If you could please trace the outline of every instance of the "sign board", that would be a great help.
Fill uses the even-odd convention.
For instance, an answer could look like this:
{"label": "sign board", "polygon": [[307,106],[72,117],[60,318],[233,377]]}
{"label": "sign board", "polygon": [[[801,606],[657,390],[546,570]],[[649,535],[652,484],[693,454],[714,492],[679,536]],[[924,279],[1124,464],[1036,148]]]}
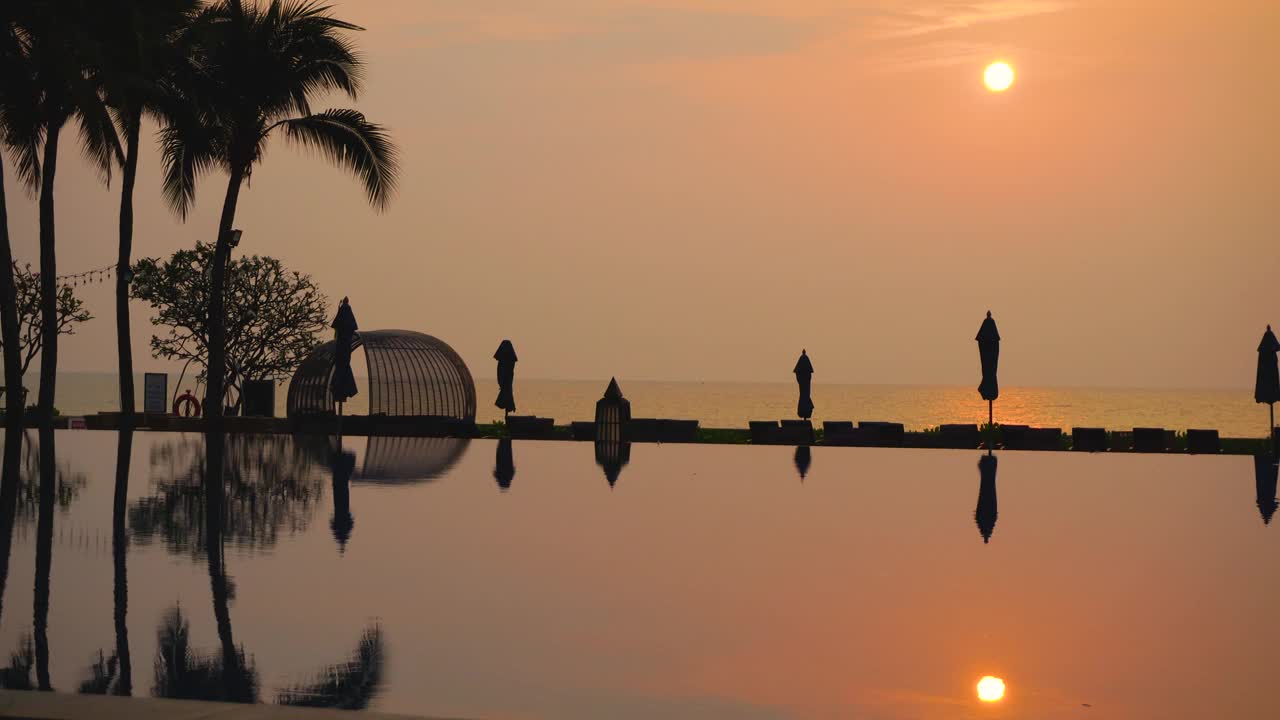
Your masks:
{"label": "sign board", "polygon": [[153,414],[168,414],[168,398],[167,381],[168,377],[166,373],[146,373],[144,377],[143,408],[144,413]]}
{"label": "sign board", "polygon": [[68,429],[73,430],[83,430],[87,429],[86,418],[82,417],[68,417]]}

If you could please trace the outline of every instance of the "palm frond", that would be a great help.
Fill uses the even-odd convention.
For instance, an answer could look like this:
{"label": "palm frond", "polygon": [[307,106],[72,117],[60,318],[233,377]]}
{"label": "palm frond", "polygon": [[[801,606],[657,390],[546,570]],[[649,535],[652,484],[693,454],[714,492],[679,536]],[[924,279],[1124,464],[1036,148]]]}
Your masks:
{"label": "palm frond", "polygon": [[33,80],[33,72],[29,59],[27,45],[15,26],[6,22],[0,25],[0,142],[9,150],[20,183],[28,193],[34,193],[40,182],[40,148],[43,143],[43,125],[39,117],[39,94]]}
{"label": "palm frond", "polygon": [[18,119],[16,112],[0,111],[0,123],[3,127],[0,131],[4,137],[0,138],[11,152],[13,165],[20,183],[29,195],[34,194],[40,184],[41,172],[41,155],[40,150],[44,141],[44,126],[36,122],[25,119]]}
{"label": "palm frond", "polygon": [[97,170],[106,183],[110,183],[114,164],[123,164],[124,158],[116,126],[105,102],[94,88],[84,84],[74,84],[76,115],[83,152]]}
{"label": "palm frond", "polygon": [[283,121],[286,137],[296,143],[319,152],[333,162],[355,174],[363,183],[370,202],[378,211],[385,210],[394,194],[398,182],[399,170],[398,152],[387,131],[381,126],[367,121],[363,114],[350,109],[335,109],[304,117]]}
{"label": "palm frond", "polygon": [[162,189],[167,205],[182,218],[186,218],[195,200],[197,180],[204,174],[215,167],[218,161],[218,143],[213,133],[195,115],[171,114],[159,132],[163,170]]}

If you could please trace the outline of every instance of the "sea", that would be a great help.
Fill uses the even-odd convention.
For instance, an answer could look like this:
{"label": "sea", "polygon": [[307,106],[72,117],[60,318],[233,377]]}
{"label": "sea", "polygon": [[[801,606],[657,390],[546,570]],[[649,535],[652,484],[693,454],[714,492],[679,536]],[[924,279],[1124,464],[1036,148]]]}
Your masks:
{"label": "sea", "polygon": [[[1179,431],[1191,428],[1217,429],[1225,437],[1267,437],[1268,408],[1254,403],[1250,389],[1177,390],[1067,387],[1002,387],[994,412],[998,423],[1069,429],[1078,426],[1125,430],[1137,427],[1160,427]],[[631,403],[633,417],[695,419],[707,428],[745,428],[749,421],[795,418],[797,394],[795,383],[737,383],[631,380],[619,378],[620,387]],[[815,425],[825,420],[880,421],[900,422],[909,430],[919,430],[947,423],[986,423],[987,406],[973,386],[814,384]],[[519,414],[554,418],[558,424],[592,419],[595,406],[609,380],[550,380],[516,378],[515,394]],[[83,415],[119,409],[117,382],[112,373],[63,373],[59,378],[55,404],[64,415]],[[492,378],[477,379],[477,422],[501,420],[503,412],[493,405],[498,389]],[[367,393],[353,397],[344,410],[348,414],[367,413]],[[287,382],[276,387],[276,415],[286,415]],[[186,389],[176,387],[177,375],[169,379],[170,398]],[[137,378],[138,407],[142,407],[142,376]],[[26,381],[34,397],[38,376]]]}

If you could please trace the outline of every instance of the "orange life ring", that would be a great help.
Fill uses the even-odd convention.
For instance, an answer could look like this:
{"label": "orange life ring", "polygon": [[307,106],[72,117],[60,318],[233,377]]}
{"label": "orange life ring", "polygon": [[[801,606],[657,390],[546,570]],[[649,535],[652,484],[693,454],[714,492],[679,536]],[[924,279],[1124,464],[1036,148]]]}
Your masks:
{"label": "orange life ring", "polygon": [[198,399],[188,391],[175,400],[172,409],[174,415],[185,417],[201,417],[201,405]]}

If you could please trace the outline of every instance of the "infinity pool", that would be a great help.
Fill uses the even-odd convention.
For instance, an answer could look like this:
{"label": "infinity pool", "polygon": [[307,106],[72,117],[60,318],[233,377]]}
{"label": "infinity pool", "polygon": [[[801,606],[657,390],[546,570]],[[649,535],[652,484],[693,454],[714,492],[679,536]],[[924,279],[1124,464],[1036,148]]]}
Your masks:
{"label": "infinity pool", "polygon": [[[1274,680],[1280,659],[1280,528],[1263,523],[1275,507],[1275,467],[1249,458],[1000,452],[832,448],[665,445],[599,448],[583,443],[347,438],[345,455],[324,443],[273,436],[236,436],[225,441],[223,496],[207,492],[203,436],[137,432],[130,447],[127,496],[118,519],[127,543],[112,543],[118,435],[80,431],[55,434],[58,487],[46,497],[42,552],[38,454],[29,449],[14,518],[0,621],[0,662],[6,687],[46,684],[60,692],[131,690],[132,694],[304,703],[462,717],[1273,718],[1280,715]],[[984,704],[975,689],[987,674],[1005,681],[1004,699]]]}

